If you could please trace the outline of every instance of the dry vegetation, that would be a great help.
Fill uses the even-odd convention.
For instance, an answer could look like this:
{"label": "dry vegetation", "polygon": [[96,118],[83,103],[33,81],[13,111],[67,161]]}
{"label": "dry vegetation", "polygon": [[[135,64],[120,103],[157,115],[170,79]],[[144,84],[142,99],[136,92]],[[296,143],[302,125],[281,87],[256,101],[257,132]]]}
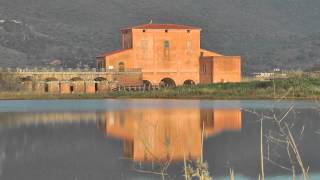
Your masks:
{"label": "dry vegetation", "polygon": [[289,99],[309,99],[320,98],[320,78],[296,78],[280,79],[274,81],[258,81],[235,83],[211,84],[207,85],[185,86],[180,86],[173,88],[165,88],[158,91],[138,92],[130,91],[110,92],[108,95],[112,97],[126,97],[149,98],[192,98],[215,99],[280,99],[284,98]]}
{"label": "dry vegetation", "polygon": [[279,79],[274,81],[258,81],[235,83],[230,83],[187,86],[180,86],[172,88],[163,88],[159,90],[149,91],[112,91],[104,93],[90,94],[42,94],[31,92],[25,92],[22,90],[18,81],[4,81],[0,79],[0,99],[86,99],[95,98],[93,99],[102,98],[170,98],[193,99],[320,99],[320,78],[295,77],[297,78]]}

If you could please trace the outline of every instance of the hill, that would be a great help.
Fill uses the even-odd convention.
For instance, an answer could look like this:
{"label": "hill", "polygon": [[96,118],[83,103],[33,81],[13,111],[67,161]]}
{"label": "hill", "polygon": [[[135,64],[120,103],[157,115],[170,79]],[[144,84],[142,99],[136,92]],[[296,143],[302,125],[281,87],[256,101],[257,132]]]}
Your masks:
{"label": "hill", "polygon": [[48,65],[54,60],[60,60],[63,66],[73,67],[82,65],[94,66],[94,57],[103,52],[118,49],[120,45],[119,29],[132,25],[147,23],[151,19],[157,23],[174,23],[198,26],[203,28],[202,37],[202,47],[213,50],[223,54],[232,55],[242,55],[244,72],[250,72],[268,70],[275,68],[294,69],[307,69],[320,62],[320,1],[316,0],[227,0],[204,0],[197,2],[190,0],[138,0],[134,1],[122,0],[12,0],[0,0],[0,66],[39,66]]}

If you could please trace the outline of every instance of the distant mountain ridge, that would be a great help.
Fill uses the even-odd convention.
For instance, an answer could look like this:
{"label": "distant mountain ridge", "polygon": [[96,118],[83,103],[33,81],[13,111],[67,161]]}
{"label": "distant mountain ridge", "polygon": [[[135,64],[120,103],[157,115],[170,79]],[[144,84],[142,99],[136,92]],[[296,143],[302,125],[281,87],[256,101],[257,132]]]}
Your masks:
{"label": "distant mountain ridge", "polygon": [[228,55],[242,55],[243,71],[247,73],[268,70],[275,68],[292,69],[306,69],[320,63],[320,1],[316,0],[216,0],[204,0],[197,2],[190,0],[138,0],[134,1],[124,0],[12,0],[0,0],[0,67],[33,66],[49,66],[53,60],[61,60],[63,66],[72,67],[83,65],[94,66],[94,60],[95,56],[107,51],[111,51],[120,48],[120,28],[147,23],[152,19],[154,23],[174,23],[202,27],[202,47]]}

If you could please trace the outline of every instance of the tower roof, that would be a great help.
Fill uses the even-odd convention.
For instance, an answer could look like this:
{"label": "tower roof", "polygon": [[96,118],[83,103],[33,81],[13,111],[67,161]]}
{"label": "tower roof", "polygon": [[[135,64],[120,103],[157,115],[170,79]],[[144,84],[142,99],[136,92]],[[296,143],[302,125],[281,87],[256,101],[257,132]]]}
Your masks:
{"label": "tower roof", "polygon": [[147,24],[139,25],[127,28],[122,29],[122,30],[135,29],[196,29],[201,30],[201,28],[193,26],[184,25],[174,24],[154,24],[150,23],[152,24]]}

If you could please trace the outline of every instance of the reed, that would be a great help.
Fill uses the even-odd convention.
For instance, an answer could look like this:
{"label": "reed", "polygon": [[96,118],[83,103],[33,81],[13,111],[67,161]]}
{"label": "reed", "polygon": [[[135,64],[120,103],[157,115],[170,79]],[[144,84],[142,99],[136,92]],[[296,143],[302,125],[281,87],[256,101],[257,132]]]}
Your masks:
{"label": "reed", "polygon": [[233,169],[231,169],[229,170],[230,176],[230,180],[235,180],[235,174]]}
{"label": "reed", "polygon": [[261,180],[264,180],[264,160],[263,145],[263,118],[261,119],[260,134],[260,153],[261,169]]}
{"label": "reed", "polygon": [[291,78],[289,79],[279,79],[274,81],[274,83],[270,81],[256,81],[236,83],[222,83],[203,85],[181,86],[170,88],[162,88],[158,90],[150,91],[112,91],[103,93],[91,94],[41,94],[32,92],[14,91],[10,91],[0,90],[0,99],[85,99],[94,98],[92,99],[101,98],[158,98],[191,99],[320,99],[320,78]]}
{"label": "reed", "polygon": [[257,81],[237,83],[221,83],[205,85],[184,86],[180,86],[172,88],[163,88],[159,90],[142,92],[138,91],[121,91],[107,93],[112,97],[126,97],[149,98],[193,98],[216,99],[284,99],[320,99],[320,79],[304,78],[292,78],[290,79],[280,79],[273,81]]}

